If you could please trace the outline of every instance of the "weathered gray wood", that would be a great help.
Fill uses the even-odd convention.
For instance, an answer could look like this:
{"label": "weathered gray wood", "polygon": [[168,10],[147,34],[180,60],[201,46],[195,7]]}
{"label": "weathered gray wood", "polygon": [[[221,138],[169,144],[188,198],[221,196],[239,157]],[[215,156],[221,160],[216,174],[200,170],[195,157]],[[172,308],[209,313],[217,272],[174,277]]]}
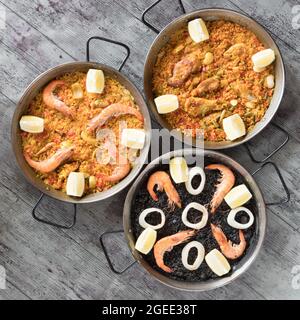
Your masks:
{"label": "weathered gray wood", "polygon": [[[142,89],[143,64],[149,47],[155,36],[139,19],[143,10],[149,5],[150,1],[135,0],[97,1],[24,1],[0,0],[7,13],[6,30],[0,30],[0,59],[1,65],[0,90],[0,203],[0,264],[7,268],[8,290],[0,290],[0,299],[24,298],[63,299],[126,299],[133,298],[144,299],[271,299],[299,298],[300,292],[291,288],[292,266],[300,264],[299,245],[300,241],[299,194],[299,167],[298,163],[300,134],[299,125],[295,119],[299,118],[299,112],[296,106],[299,96],[297,88],[300,82],[299,75],[295,70],[299,69],[299,53],[290,47],[298,45],[299,33],[289,29],[288,22],[281,27],[283,21],[289,21],[288,10],[295,2],[288,0],[280,12],[268,2],[250,1],[184,1],[187,10],[215,5],[238,9],[255,16],[283,41],[277,39],[287,63],[287,91],[276,122],[284,125],[294,137],[285,148],[272,159],[278,164],[291,191],[291,202],[286,205],[269,208],[268,213],[268,230],[263,250],[251,269],[242,277],[229,286],[206,293],[189,293],[173,290],[158,283],[136,265],[121,276],[117,276],[110,271],[98,241],[99,235],[104,231],[122,229],[122,207],[126,194],[126,190],[114,197],[103,202],[80,206],[77,225],[72,230],[64,231],[39,224],[31,218],[30,211],[39,195],[24,179],[14,162],[10,144],[10,123],[15,104],[25,88],[39,73],[56,64],[76,59],[85,60],[85,43],[89,36],[100,35],[127,43],[132,48],[132,54],[123,71]],[[117,66],[122,58],[123,50],[114,46],[93,43],[93,59]],[[40,209],[42,216],[57,218],[65,215],[70,206],[45,199]],[[270,127],[252,143],[260,155],[277,142],[277,137]],[[257,178],[265,194],[272,199],[282,193],[277,178],[272,174],[267,174],[268,179]],[[116,263],[125,264],[128,249],[121,238],[110,238],[110,246]],[[259,166],[252,163],[243,146],[227,152],[247,167],[251,172]],[[161,10],[154,19],[160,27],[181,12],[173,2],[173,9]],[[276,14],[279,19],[268,20]]]}
{"label": "weathered gray wood", "polygon": [[300,20],[296,16],[298,10],[292,9],[297,5],[299,5],[299,1],[295,0],[284,1],[278,0],[273,0],[271,6],[269,1],[261,1],[257,0],[253,1],[239,0],[230,0],[237,8],[244,11],[255,19],[262,23],[271,33],[282,40],[291,47],[289,48],[300,53],[299,40],[299,24]]}

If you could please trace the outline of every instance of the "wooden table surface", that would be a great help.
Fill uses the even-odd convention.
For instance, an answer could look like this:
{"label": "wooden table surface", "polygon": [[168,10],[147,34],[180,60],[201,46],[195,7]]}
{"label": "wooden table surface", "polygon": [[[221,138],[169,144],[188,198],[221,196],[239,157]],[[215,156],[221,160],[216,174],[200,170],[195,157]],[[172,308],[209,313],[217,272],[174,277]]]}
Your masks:
{"label": "wooden table surface", "polygon": [[[158,283],[136,264],[121,276],[111,272],[99,244],[99,235],[104,231],[122,229],[122,208],[127,190],[105,201],[79,206],[77,224],[70,230],[62,230],[36,222],[31,216],[32,208],[40,196],[40,192],[27,183],[15,162],[10,142],[10,124],[17,101],[29,83],[42,72],[58,64],[75,60],[85,60],[85,45],[88,38],[95,35],[103,36],[124,42],[131,48],[131,55],[123,71],[142,91],[143,66],[147,52],[156,35],[140,21],[141,13],[153,1],[137,0],[94,0],[90,1],[78,0],[67,1],[51,0],[0,0],[0,11],[5,13],[5,25],[0,30],[0,61],[1,65],[0,94],[0,263],[6,270],[6,290],[0,290],[1,299],[226,299],[300,299],[300,293],[294,273],[300,263],[300,165],[300,109],[299,102],[300,72],[300,18],[296,17],[300,9],[296,0],[257,0],[253,1],[243,0],[216,1],[192,0],[183,1],[188,12],[200,8],[217,6],[234,9],[255,18],[268,29],[281,49],[286,65],[287,82],[284,98],[274,122],[287,130],[291,135],[289,143],[271,158],[279,167],[291,193],[291,200],[287,204],[269,207],[267,211],[268,218],[266,239],[258,258],[246,273],[230,285],[206,293],[192,293],[175,290]],[[251,145],[257,157],[261,157],[281,142],[284,137],[275,127],[270,126],[264,132],[252,141]],[[279,179],[271,167],[264,167],[264,174],[257,177],[258,182],[264,192],[267,201],[277,199],[284,195]],[[92,59],[116,66],[121,62],[123,51],[114,46],[95,43],[92,48]],[[159,29],[181,13],[176,1],[163,0],[162,4],[149,17]],[[39,214],[52,219],[69,218],[72,205],[66,205],[46,198],[39,210]],[[121,268],[128,259],[128,250],[121,235],[115,235],[107,241],[117,267]],[[236,159],[252,172],[261,165],[252,162],[243,145],[227,153]]]}

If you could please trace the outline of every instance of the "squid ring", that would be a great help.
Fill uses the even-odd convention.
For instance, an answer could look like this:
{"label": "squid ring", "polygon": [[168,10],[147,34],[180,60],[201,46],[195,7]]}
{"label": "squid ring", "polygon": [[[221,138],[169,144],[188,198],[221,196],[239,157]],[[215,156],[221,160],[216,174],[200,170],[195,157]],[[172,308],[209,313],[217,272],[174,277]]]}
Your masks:
{"label": "squid ring", "polygon": [[[202,205],[198,203],[194,202],[193,202],[186,206],[182,213],[182,222],[188,227],[199,230],[206,226],[208,219],[208,212],[206,208]],[[197,223],[192,223],[187,220],[187,216],[188,212],[191,208],[193,208],[203,213],[201,221]]]}
{"label": "squid ring", "polygon": [[[144,210],[143,210],[139,217],[139,223],[141,227],[145,228],[149,227],[155,230],[159,229],[163,227],[165,223],[165,215],[163,211],[157,208],[148,208]],[[148,214],[153,212],[157,212],[160,213],[161,217],[161,221],[160,223],[156,225],[152,225],[146,222],[145,219]]]}
{"label": "squid ring", "polygon": [[[204,247],[200,242],[196,241],[192,241],[185,245],[185,246],[182,251],[181,258],[182,256],[182,262],[185,268],[191,271],[197,270],[200,266],[204,259],[205,255],[205,251]],[[192,248],[196,248],[197,250],[197,256],[193,264],[189,264],[188,261],[188,259],[189,253]]]}
{"label": "squid ring", "polygon": [[[206,176],[204,170],[200,167],[194,167],[189,170],[188,179],[189,180],[185,182],[185,185],[188,192],[193,195],[197,195],[201,193],[203,191],[206,180]],[[192,181],[194,177],[194,176],[199,175],[201,176],[201,181],[199,186],[195,189],[194,189],[192,185]]]}
{"label": "squid ring", "polygon": [[[227,218],[227,223],[232,227],[238,229],[246,229],[250,227],[253,223],[254,221],[254,217],[251,211],[248,209],[244,207],[239,207],[230,211],[230,212]],[[247,214],[249,217],[249,221],[246,223],[245,224],[237,222],[235,218],[236,218],[236,214],[241,211],[247,213]]]}

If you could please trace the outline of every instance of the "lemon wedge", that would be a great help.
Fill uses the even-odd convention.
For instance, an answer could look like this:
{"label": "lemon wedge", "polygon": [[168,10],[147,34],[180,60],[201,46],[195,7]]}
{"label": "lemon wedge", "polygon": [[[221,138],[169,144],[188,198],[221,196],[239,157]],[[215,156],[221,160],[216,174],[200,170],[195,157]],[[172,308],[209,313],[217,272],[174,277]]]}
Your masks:
{"label": "lemon wedge", "polygon": [[264,71],[265,69],[266,71],[266,67],[262,68],[256,67],[254,64],[253,69],[253,71],[259,73]]}
{"label": "lemon wedge", "polygon": [[176,157],[172,159],[171,159],[169,163],[169,167],[171,176],[175,183],[180,183],[188,181],[188,177],[189,173],[188,167],[186,161],[183,157]]}
{"label": "lemon wedge", "polygon": [[80,172],[71,172],[68,177],[66,187],[66,191],[67,195],[79,197],[81,197],[83,194],[85,186],[85,178],[84,173]]}
{"label": "lemon wedge", "polygon": [[244,204],[252,198],[252,194],[251,193],[245,184],[241,184],[241,185],[235,187],[223,198],[230,207],[232,209],[242,206]]}
{"label": "lemon wedge", "polygon": [[138,238],[135,245],[135,249],[144,254],[148,254],[150,252],[156,241],[157,235],[157,231],[150,227],[145,228]]}
{"label": "lemon wedge", "polygon": [[179,104],[178,97],[175,95],[171,94],[167,94],[158,97],[154,99],[155,104],[157,108],[158,113],[163,114],[172,112],[179,108]]}
{"label": "lemon wedge", "polygon": [[214,249],[208,253],[205,257],[205,260],[207,264],[213,272],[219,276],[222,276],[226,274],[230,271],[231,268],[229,263],[222,253],[218,250],[216,249]]}
{"label": "lemon wedge", "polygon": [[40,133],[44,131],[44,119],[39,117],[27,115],[28,116],[22,116],[19,122],[21,130],[31,133]]}
{"label": "lemon wedge", "polygon": [[89,69],[86,80],[86,89],[88,93],[102,93],[104,88],[105,82],[104,74],[102,70],[94,69]]}
{"label": "lemon wedge", "polygon": [[226,136],[228,140],[234,140],[245,135],[246,134],[246,130],[245,125],[242,119],[238,114],[235,114],[233,115],[223,119],[223,128],[225,132]]}
{"label": "lemon wedge", "polygon": [[207,28],[203,19],[199,18],[193,20],[188,23],[188,31],[190,36],[194,42],[198,43],[209,39],[209,34]]}
{"label": "lemon wedge", "polygon": [[267,49],[260,51],[253,55],[252,58],[253,63],[256,68],[263,68],[271,64],[275,59],[275,54],[273,50],[271,49]]}
{"label": "lemon wedge", "polygon": [[121,144],[127,147],[135,149],[142,149],[144,145],[145,141],[145,131],[141,129],[123,129],[122,131],[121,140]]}

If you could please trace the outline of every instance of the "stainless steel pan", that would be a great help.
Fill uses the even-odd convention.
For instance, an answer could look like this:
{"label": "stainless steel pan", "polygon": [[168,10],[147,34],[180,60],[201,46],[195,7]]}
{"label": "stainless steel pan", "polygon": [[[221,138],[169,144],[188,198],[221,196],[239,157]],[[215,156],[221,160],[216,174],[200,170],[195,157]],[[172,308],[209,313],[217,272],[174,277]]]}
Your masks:
{"label": "stainless steel pan", "polygon": [[[46,71],[37,77],[27,88],[21,98],[15,110],[11,126],[11,131],[12,145],[18,164],[27,180],[35,187],[39,189],[42,193],[59,200],[74,203],[87,203],[102,200],[111,196],[117,193],[123,189],[131,182],[132,182],[139,172],[147,157],[150,144],[151,130],[151,122],[147,106],[142,96],[133,83],[120,72],[130,53],[129,47],[121,43],[100,37],[91,37],[87,43],[87,62],[72,62],[59,65]],[[65,193],[47,187],[41,180],[37,178],[32,168],[28,165],[23,156],[22,148],[19,125],[19,118],[26,113],[29,104],[41,89],[50,81],[68,72],[83,71],[87,71],[91,68],[102,69],[105,74],[117,80],[131,92],[144,117],[144,123],[146,134],[146,140],[145,145],[141,152],[138,164],[133,168],[128,176],[110,189],[104,192],[88,195],[82,198],[75,198],[67,196]],[[115,69],[104,64],[89,61],[89,43],[94,39],[114,43],[125,47],[127,51],[127,55],[118,71]]]}
{"label": "stainless steel pan", "polygon": [[[158,113],[154,103],[154,99],[152,89],[152,72],[157,59],[158,54],[168,41],[173,33],[180,28],[187,25],[189,21],[200,17],[206,20],[217,20],[221,19],[231,21],[237,23],[246,27],[257,35],[260,40],[267,47],[272,48],[275,52],[276,57],[275,66],[275,77],[276,83],[272,100],[268,109],[262,120],[257,124],[253,130],[244,137],[236,141],[214,142],[204,141],[204,149],[224,149],[237,146],[250,140],[266,127],[278,110],[284,92],[285,84],[285,70],[282,57],[278,47],[270,35],[260,24],[250,17],[232,10],[215,8],[198,10],[181,16],[170,23],[160,32],[152,44],[148,53],[144,67],[144,88],[146,99],[157,122],[163,127],[172,130],[172,129],[163,116]],[[160,0],[146,10],[143,15],[143,21],[156,32],[159,31],[149,24],[145,19],[145,14],[157,4]],[[172,133],[179,141],[183,141],[183,135],[179,132]],[[193,141],[187,141],[186,143],[196,146],[196,142],[194,138]],[[183,10],[182,2],[179,1]]]}
{"label": "stainless steel pan", "polygon": [[[194,291],[201,291],[213,289],[228,284],[237,278],[247,270],[256,258],[261,248],[264,239],[266,228],[266,209],[264,200],[261,191],[250,173],[239,164],[231,158],[218,152],[198,149],[186,149],[184,150],[179,150],[165,154],[151,162],[142,172],[136,180],[129,191],[126,198],[123,213],[123,222],[124,232],[131,252],[135,259],[139,263],[155,278],[166,285],[179,289]],[[134,205],[133,200],[136,192],[152,170],[162,162],[167,163],[170,158],[183,155],[188,161],[196,157],[204,157],[211,160],[215,163],[221,163],[233,169],[241,175],[247,183],[254,198],[257,204],[258,211],[255,217],[256,221],[256,230],[251,244],[246,254],[229,276],[202,282],[193,282],[174,280],[154,270],[145,260],[142,255],[135,248],[135,239],[133,235],[131,224],[131,210]]]}

